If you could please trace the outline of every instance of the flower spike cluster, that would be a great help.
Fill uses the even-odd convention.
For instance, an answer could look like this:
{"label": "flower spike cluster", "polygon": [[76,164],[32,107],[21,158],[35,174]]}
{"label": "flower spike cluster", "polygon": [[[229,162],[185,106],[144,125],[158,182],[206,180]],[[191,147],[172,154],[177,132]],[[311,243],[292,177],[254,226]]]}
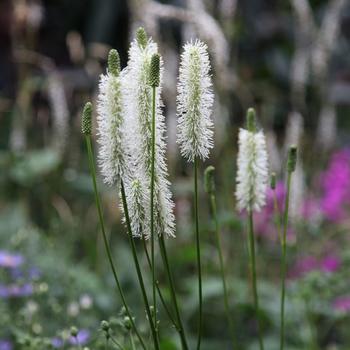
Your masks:
{"label": "flower spike cluster", "polygon": [[209,152],[213,145],[213,123],[211,119],[212,109],[214,99],[210,74],[210,63],[207,51],[207,45],[197,39],[196,41],[185,44],[184,51],[181,56],[181,60],[179,72],[177,104],[178,126],[178,141],[181,153],[188,161],[193,161],[197,157],[203,160],[209,157]]}
{"label": "flower spike cluster", "polygon": [[105,183],[111,186],[118,184],[120,180],[126,173],[125,168],[127,153],[124,132],[124,111],[122,97],[122,90],[120,72],[120,64],[118,52],[115,50],[111,50],[108,59],[108,69],[107,73],[100,76],[98,101],[97,102],[97,108],[98,114],[97,118],[98,126],[98,142],[100,146],[98,158],[101,171]]}
{"label": "flower spike cluster", "polygon": [[[166,150],[165,133],[165,122],[162,110],[161,90],[163,67],[162,59],[158,54],[158,48],[156,43],[149,39],[143,29],[139,29],[136,38],[132,43],[129,52],[129,61],[126,70],[122,73],[124,85],[127,130],[131,160],[134,169],[130,179],[138,180],[138,191],[143,200],[143,210],[147,213],[151,212],[149,206],[151,175],[152,137],[152,86],[158,86],[156,90],[156,119],[155,132],[156,136],[155,157],[155,197],[154,201],[155,223],[155,232],[159,235],[174,236],[175,226],[175,218],[173,212],[173,206],[172,195],[169,188],[168,173],[165,155]],[[150,71],[152,59],[155,66],[159,64],[160,76],[153,76]],[[147,219],[143,228],[142,235],[147,238],[150,236],[150,229],[149,220]],[[138,208],[138,206],[131,203],[135,198],[131,193],[127,193],[130,208]],[[131,209],[129,217],[138,216]]]}
{"label": "flower spike cluster", "polygon": [[254,109],[249,109],[247,116],[247,124],[248,130],[241,128],[239,131],[239,149],[237,161],[237,168],[238,168],[236,181],[237,185],[236,191],[237,205],[239,210],[245,209],[249,211],[253,210],[258,211],[265,205],[267,188],[269,179],[268,170],[268,160],[265,137],[263,131],[261,130],[257,132],[255,125],[255,113]]}

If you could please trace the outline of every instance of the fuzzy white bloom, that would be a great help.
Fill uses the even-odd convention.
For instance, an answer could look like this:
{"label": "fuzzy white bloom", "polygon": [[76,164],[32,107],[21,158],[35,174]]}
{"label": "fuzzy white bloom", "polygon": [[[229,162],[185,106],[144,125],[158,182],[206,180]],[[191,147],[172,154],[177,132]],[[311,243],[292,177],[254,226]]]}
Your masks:
{"label": "fuzzy white bloom", "polygon": [[237,203],[238,209],[243,210],[242,209],[259,211],[265,204],[266,198],[266,193],[268,181],[268,160],[265,137],[262,131],[256,133],[245,129],[239,129],[239,149],[237,161],[237,176],[236,180],[237,184],[236,193]]}
{"label": "fuzzy white bloom", "polygon": [[184,51],[181,56],[181,60],[179,72],[177,104],[178,126],[178,141],[181,153],[188,161],[193,161],[197,157],[203,160],[209,157],[209,152],[213,145],[213,123],[211,119],[212,109],[214,99],[210,74],[210,66],[209,57],[207,51],[207,45],[198,40],[194,42],[190,42],[184,45]]}
{"label": "fuzzy white bloom", "polygon": [[[129,60],[127,68],[123,73],[123,80],[125,83],[125,104],[127,120],[126,119],[127,130],[131,160],[134,169],[131,175],[131,179],[137,179],[141,182],[143,191],[143,207],[147,218],[150,214],[150,205],[149,201],[150,195],[151,173],[152,143],[152,88],[148,85],[149,70],[152,55],[157,53],[158,49],[156,44],[150,38],[144,46],[140,45],[135,39],[132,43],[129,52]],[[156,90],[156,118],[155,132],[156,136],[155,155],[155,189],[154,191],[155,233],[159,235],[164,234],[168,236],[174,236],[175,226],[175,218],[173,212],[174,206],[170,189],[170,185],[165,157],[166,150],[165,133],[165,122],[162,110],[161,89],[161,84]],[[142,235],[147,238],[150,236],[150,230],[149,221],[143,229]],[[129,205],[133,206],[132,202],[134,196],[129,190],[127,194]],[[163,72],[162,61],[160,61],[160,80],[161,82]]]}
{"label": "fuzzy white bloom", "polygon": [[126,145],[124,134],[124,114],[122,96],[121,92],[122,88],[120,76],[109,71],[107,73],[100,76],[99,89],[99,93],[97,103],[97,108],[98,114],[97,118],[98,126],[98,134],[99,152],[98,156],[99,164],[105,183],[112,186],[119,183],[121,177],[125,175]]}

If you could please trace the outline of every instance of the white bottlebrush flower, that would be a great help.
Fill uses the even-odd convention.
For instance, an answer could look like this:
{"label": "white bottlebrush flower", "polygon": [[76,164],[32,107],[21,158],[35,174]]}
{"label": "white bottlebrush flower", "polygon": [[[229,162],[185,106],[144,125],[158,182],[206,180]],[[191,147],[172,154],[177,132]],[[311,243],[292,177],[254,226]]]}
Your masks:
{"label": "white bottlebrush flower", "polygon": [[98,101],[97,102],[97,108],[98,114],[97,118],[98,126],[98,134],[99,152],[98,156],[100,168],[105,182],[109,185],[118,184],[121,177],[125,175],[126,145],[124,134],[124,110],[122,98],[122,91],[121,78],[119,75],[119,57],[116,50],[111,50],[109,57],[109,68],[107,73],[100,76]]}
{"label": "white bottlebrush flower", "polygon": [[266,192],[269,178],[268,173],[268,160],[265,137],[262,131],[255,132],[244,129],[239,129],[239,149],[237,161],[237,176],[236,180],[237,184],[236,193],[237,203],[238,209],[254,210],[258,211],[265,205],[266,197]]}
{"label": "white bottlebrush flower", "polygon": [[[151,172],[152,142],[152,88],[148,83],[150,63],[153,54],[157,54],[158,49],[156,44],[150,39],[141,45],[136,39],[132,43],[129,52],[129,60],[127,69],[122,73],[125,84],[125,104],[127,120],[127,129],[131,159],[134,169],[131,178],[140,180],[146,191],[143,202],[144,209],[147,217],[150,215],[150,194]],[[165,132],[165,122],[162,110],[161,91],[161,84],[156,90],[156,121],[155,132],[156,136],[155,157],[155,189],[154,194],[155,229],[156,235],[164,234],[168,236],[174,236],[175,226],[175,220],[173,212],[174,205],[172,199],[165,156],[166,151]],[[149,222],[147,222],[147,227],[144,227],[142,235],[145,237],[150,237],[150,231]],[[160,80],[161,82],[163,72],[162,61],[160,61]],[[131,195],[127,193],[129,199]]]}
{"label": "white bottlebrush flower", "polygon": [[210,63],[206,45],[197,39],[196,41],[185,44],[184,51],[181,56],[181,60],[179,72],[177,104],[178,126],[178,141],[181,153],[188,161],[193,161],[197,157],[203,160],[209,157],[209,152],[213,145],[213,124],[211,117],[214,96],[211,88],[212,84],[210,74]]}

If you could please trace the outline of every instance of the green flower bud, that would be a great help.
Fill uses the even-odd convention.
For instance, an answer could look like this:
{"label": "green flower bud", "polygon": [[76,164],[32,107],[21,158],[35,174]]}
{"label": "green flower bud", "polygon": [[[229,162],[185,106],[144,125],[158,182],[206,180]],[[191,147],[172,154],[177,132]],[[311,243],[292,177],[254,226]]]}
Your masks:
{"label": "green flower bud", "polygon": [[132,325],[131,322],[130,318],[127,316],[125,316],[123,320],[123,324],[126,329],[126,330],[130,330]]}
{"label": "green flower bud", "polygon": [[73,326],[72,328],[71,326],[70,332],[71,336],[76,337],[77,337],[78,333],[78,329],[77,328]]}
{"label": "green flower bud", "polygon": [[143,27],[139,27],[136,32],[136,39],[139,46],[144,49],[146,47],[148,39],[147,34],[144,28]]}
{"label": "green flower bud", "polygon": [[290,173],[295,171],[297,159],[297,146],[295,145],[291,145],[293,146],[290,146],[288,155],[287,168],[288,172],[290,172]]}
{"label": "green flower bud", "polygon": [[276,173],[274,172],[271,173],[270,183],[270,187],[273,191],[276,187]]}
{"label": "green flower bud", "polygon": [[149,72],[149,85],[153,87],[158,87],[160,82],[160,55],[158,54],[153,54],[151,58],[151,62]]}
{"label": "green flower bud", "polygon": [[251,132],[255,132],[256,130],[256,113],[254,108],[249,108],[247,111],[246,121],[247,125],[247,130]]}
{"label": "green flower bud", "polygon": [[215,192],[215,180],[214,175],[215,169],[213,166],[209,166],[205,169],[204,176],[204,184],[205,192],[209,194],[211,194]]}
{"label": "green flower bud", "polygon": [[101,329],[106,332],[108,332],[110,328],[109,322],[105,320],[104,319],[101,323]]}
{"label": "green flower bud", "polygon": [[83,110],[82,117],[81,125],[82,133],[85,135],[91,135],[92,123],[92,106],[91,102],[87,102]]}
{"label": "green flower bud", "polygon": [[111,74],[115,76],[119,76],[120,70],[120,58],[117,50],[113,49],[109,51],[108,60],[108,70]]}

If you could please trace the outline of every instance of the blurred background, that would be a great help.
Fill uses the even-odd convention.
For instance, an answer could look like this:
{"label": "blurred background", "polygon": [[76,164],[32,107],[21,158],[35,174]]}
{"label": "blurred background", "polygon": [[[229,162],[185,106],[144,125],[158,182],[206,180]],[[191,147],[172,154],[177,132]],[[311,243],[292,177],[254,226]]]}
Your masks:
{"label": "blurred background", "polygon": [[[90,349],[106,348],[99,326],[101,319],[110,319],[117,339],[128,349],[127,331],[102,244],[85,149],[80,132],[80,113],[85,102],[95,98],[99,75],[105,70],[107,53],[111,47],[119,50],[124,67],[127,62],[127,51],[136,29],[141,25],[157,41],[165,63],[164,97],[168,139],[168,163],[176,207],[177,239],[167,241],[187,331],[192,341],[196,338],[197,300],[197,282],[192,207],[192,168],[180,158],[176,140],[176,79],[181,48],[186,41],[197,37],[208,43],[215,91],[215,148],[208,163],[216,167],[219,215],[230,294],[230,305],[241,349],[257,349],[257,330],[250,292],[244,218],[236,210],[234,201],[237,130],[243,125],[246,108],[253,106],[257,109],[260,124],[267,136],[271,170],[276,171],[280,180],[276,189],[281,209],[285,193],[284,174],[287,147],[292,143],[299,145],[300,157],[293,181],[291,209],[292,218],[288,238],[287,346],[289,350],[350,349],[350,241],[350,0],[162,0],[0,0],[0,350],[74,348],[77,341],[69,336],[70,326],[77,326],[79,343]],[[272,196],[269,190],[267,207],[256,216],[259,288],[266,350],[278,349],[279,319],[280,248],[274,223]],[[202,350],[232,349],[225,317],[217,251],[205,193],[201,191],[200,209],[204,279],[204,337]],[[123,287],[137,322],[145,332],[147,325],[119,209],[117,192],[109,190],[99,181],[110,239]],[[180,349],[178,338],[161,308],[160,316],[163,350]],[[162,265],[159,258],[158,275],[166,301],[170,300]],[[145,258],[140,247],[140,257],[145,268],[146,279],[150,279]]]}

